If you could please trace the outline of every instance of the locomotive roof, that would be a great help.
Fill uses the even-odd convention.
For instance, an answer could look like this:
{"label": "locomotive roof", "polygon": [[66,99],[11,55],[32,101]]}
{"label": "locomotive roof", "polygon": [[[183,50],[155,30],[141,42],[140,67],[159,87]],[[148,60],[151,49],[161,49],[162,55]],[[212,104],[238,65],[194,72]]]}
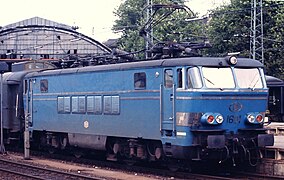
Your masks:
{"label": "locomotive roof", "polygon": [[266,76],[267,85],[270,86],[276,87],[277,86],[284,86],[284,81],[282,81],[282,80],[272,76]]}
{"label": "locomotive roof", "polygon": [[8,85],[15,84],[20,84],[24,76],[30,72],[31,71],[21,71],[17,72],[8,72],[3,74],[3,80],[4,84],[10,84]]}
{"label": "locomotive roof", "polygon": [[[66,74],[83,72],[102,71],[120,70],[135,69],[147,68],[158,67],[163,67],[186,66],[199,66],[226,67],[230,66],[227,61],[223,58],[209,57],[186,57],[182,58],[178,58],[166,59],[156,60],[142,61],[125,63],[115,64],[103,65],[91,66],[75,68],[61,69],[40,71],[31,73],[26,77],[31,77],[45,75],[53,75]],[[258,61],[246,58],[238,58],[238,63],[234,66],[237,67],[263,67],[263,65]]]}

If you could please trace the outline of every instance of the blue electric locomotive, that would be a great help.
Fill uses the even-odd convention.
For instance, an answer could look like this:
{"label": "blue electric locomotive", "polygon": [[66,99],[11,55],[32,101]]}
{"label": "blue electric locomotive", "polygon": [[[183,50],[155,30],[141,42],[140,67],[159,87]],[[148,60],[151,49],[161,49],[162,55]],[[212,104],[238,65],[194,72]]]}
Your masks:
{"label": "blue electric locomotive", "polygon": [[255,60],[232,57],[225,58],[189,57],[106,65],[67,69],[49,70],[29,73],[24,80],[24,98],[25,110],[33,143],[52,150],[69,148],[74,150],[82,148],[92,150],[101,150],[107,152],[107,158],[113,160],[147,160],[151,161],[164,160],[183,162],[210,160],[221,162],[228,160],[249,160],[250,164],[257,157],[258,148],[273,145],[273,136],[266,133],[263,124],[267,103],[268,91],[263,71],[263,65]]}

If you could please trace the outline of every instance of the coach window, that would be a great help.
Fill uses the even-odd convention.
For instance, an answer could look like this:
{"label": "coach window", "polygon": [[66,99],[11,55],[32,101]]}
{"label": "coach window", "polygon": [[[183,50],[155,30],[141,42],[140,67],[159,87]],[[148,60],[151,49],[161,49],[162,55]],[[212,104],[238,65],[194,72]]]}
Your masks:
{"label": "coach window", "polygon": [[101,114],[102,112],[102,96],[95,96],[94,99],[95,106],[94,107],[95,114]]}
{"label": "coach window", "polygon": [[71,101],[72,99],[72,113],[78,113],[79,112],[78,108],[79,110],[78,105],[78,96],[72,96]]}
{"label": "coach window", "polygon": [[120,103],[119,96],[104,96],[104,114],[108,114],[117,115],[120,113]]}
{"label": "coach window", "polygon": [[139,72],[141,73],[135,73],[134,76],[134,88],[137,89],[146,89],[146,74],[143,72]]}
{"label": "coach window", "polygon": [[87,96],[87,113],[94,113],[95,102],[94,101],[94,96]]}
{"label": "coach window", "polygon": [[86,106],[85,101],[85,96],[79,96],[78,100],[78,104],[79,108],[78,107],[79,113],[85,113],[85,104]]}
{"label": "coach window", "polygon": [[166,69],[164,72],[164,86],[167,88],[172,88],[173,84],[173,71],[170,69]]}
{"label": "coach window", "polygon": [[102,96],[87,96],[87,113],[97,114],[101,114],[102,112]]}
{"label": "coach window", "polygon": [[104,114],[111,114],[111,96],[104,96]]}
{"label": "coach window", "polygon": [[72,96],[72,113],[85,113],[85,96]]}
{"label": "coach window", "polygon": [[58,97],[57,100],[57,108],[59,113],[64,113],[64,97]]}
{"label": "coach window", "polygon": [[46,79],[42,79],[44,80],[40,80],[40,91],[43,93],[48,92],[48,80]]}
{"label": "coach window", "polygon": [[112,103],[112,114],[119,114],[120,112],[120,103],[119,96],[112,96],[112,101],[111,99]]}
{"label": "coach window", "polygon": [[57,107],[58,113],[70,113],[71,110],[70,97],[65,97],[61,96],[63,97],[57,97]]}
{"label": "coach window", "polygon": [[70,97],[64,97],[64,113],[70,113],[71,109],[71,108],[70,105],[71,107],[70,102]]}

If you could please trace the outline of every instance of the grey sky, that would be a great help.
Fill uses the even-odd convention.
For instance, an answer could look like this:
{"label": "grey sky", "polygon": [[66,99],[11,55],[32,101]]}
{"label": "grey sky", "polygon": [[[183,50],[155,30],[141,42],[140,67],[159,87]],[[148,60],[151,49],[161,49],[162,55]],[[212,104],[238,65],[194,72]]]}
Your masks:
{"label": "grey sky", "polygon": [[[3,26],[26,19],[31,18],[36,16],[48,19],[54,21],[69,25],[75,25],[80,27],[79,31],[100,41],[103,41],[107,39],[116,37],[118,36],[111,32],[111,28],[116,17],[113,15],[113,11],[118,7],[123,0],[83,0],[79,1],[61,0],[11,0],[7,1],[2,0],[1,4],[3,8],[1,10],[0,26]],[[187,0],[187,5],[195,12],[199,12],[201,15],[206,13],[207,10],[212,8],[223,4],[230,0]]]}

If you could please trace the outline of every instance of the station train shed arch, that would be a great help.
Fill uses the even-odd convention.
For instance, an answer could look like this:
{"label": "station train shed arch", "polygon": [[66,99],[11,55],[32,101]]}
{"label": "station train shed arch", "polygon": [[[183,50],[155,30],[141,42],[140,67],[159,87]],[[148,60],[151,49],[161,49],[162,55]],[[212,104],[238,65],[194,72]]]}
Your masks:
{"label": "station train shed arch", "polygon": [[90,37],[76,31],[77,27],[70,26],[45,19],[38,17],[34,17],[29,19],[28,19],[5,26],[0,27],[0,61],[4,61],[10,64],[21,61],[34,60],[44,60],[54,62],[59,62],[63,60],[78,59],[87,59],[96,56],[111,54],[111,49]]}

